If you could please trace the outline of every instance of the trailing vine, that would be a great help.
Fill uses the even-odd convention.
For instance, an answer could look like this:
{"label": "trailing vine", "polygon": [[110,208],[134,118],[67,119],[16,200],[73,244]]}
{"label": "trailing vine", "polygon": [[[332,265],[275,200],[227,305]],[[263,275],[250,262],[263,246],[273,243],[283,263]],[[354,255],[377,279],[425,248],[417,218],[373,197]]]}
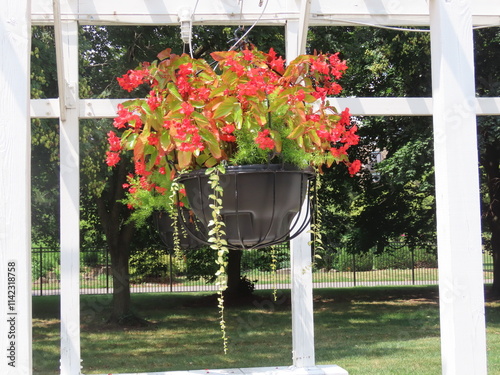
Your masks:
{"label": "trailing vine", "polygon": [[222,165],[217,165],[214,167],[208,168],[206,172],[209,179],[209,183],[212,193],[208,196],[212,203],[208,206],[212,209],[212,219],[208,224],[208,242],[211,243],[210,248],[217,251],[216,263],[220,267],[216,273],[218,289],[218,305],[220,316],[220,325],[222,332],[223,345],[224,349],[224,353],[227,353],[227,344],[228,340],[226,332],[226,327],[224,315],[224,292],[227,287],[226,269],[227,265],[227,255],[229,251],[227,246],[227,242],[224,238],[226,233],[224,229],[225,225],[221,217],[223,189],[220,185],[220,174],[225,174],[225,167]]}
{"label": "trailing vine", "polygon": [[315,259],[321,259],[321,256],[318,254],[324,254],[324,250],[321,231],[322,225],[322,217],[318,202],[318,191],[321,186],[320,174],[316,170],[316,177],[311,187],[310,192],[312,196],[312,211],[311,216],[312,216],[310,233],[312,234],[312,239],[309,245],[313,247],[314,252],[314,256],[313,263],[315,262]]}
{"label": "trailing vine", "polygon": [[[178,222],[179,224],[179,214],[178,210],[174,208],[174,209],[170,210],[169,214],[172,221],[174,223],[173,228],[174,229],[173,234],[174,254],[177,259],[182,259],[183,254],[182,253],[180,238],[179,227]],[[180,185],[178,181],[179,177],[180,176],[176,176],[172,182],[170,192],[169,198],[172,202],[171,207],[176,207],[176,205],[180,205],[180,197],[179,199]]]}
{"label": "trailing vine", "polygon": [[[271,258],[271,272],[275,280],[276,280],[275,275],[276,277],[277,265],[277,260],[276,249],[276,245],[272,245],[271,248],[270,252]],[[273,301],[276,302],[277,300],[277,288],[275,284],[275,286],[273,289]]]}

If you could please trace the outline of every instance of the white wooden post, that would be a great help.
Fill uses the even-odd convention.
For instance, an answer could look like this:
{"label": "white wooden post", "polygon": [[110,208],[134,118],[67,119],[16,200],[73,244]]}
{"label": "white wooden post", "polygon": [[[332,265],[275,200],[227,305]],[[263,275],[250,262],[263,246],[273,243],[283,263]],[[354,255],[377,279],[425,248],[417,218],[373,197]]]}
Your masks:
{"label": "white wooden post", "polygon": [[[292,319],[292,349],[293,369],[295,373],[341,375],[348,375],[347,371],[335,365],[316,366],[315,357],[313,299],[312,263],[310,225],[303,232],[291,241],[290,245],[291,259],[291,276],[292,280],[291,291]],[[286,26],[286,58],[289,62],[299,55],[305,53],[309,16],[302,13],[298,21],[289,21]],[[310,0],[301,0],[299,8],[302,12],[309,12]],[[307,200],[303,206],[300,214],[304,215],[307,211]]]}
{"label": "white wooden post", "polygon": [[430,0],[433,89],[434,127],[438,244],[442,373],[448,375],[487,374],[486,354],[483,276],[480,218],[477,133],[476,126],[472,22],[470,7],[472,1],[462,0]]}
{"label": "white wooden post", "polygon": [[[60,218],[61,274],[61,364],[60,371],[61,375],[76,375],[81,373],[80,339],[79,258],[80,241],[79,220],[79,119],[78,92],[78,25],[76,21],[70,20],[61,20],[59,15],[55,14],[55,32],[59,34],[56,41],[58,68],[64,71],[60,76],[64,81],[59,83],[59,96],[63,98],[64,106],[61,110],[60,131]],[[69,13],[76,12],[77,2],[73,0],[62,0],[61,5],[62,13]],[[57,3],[54,9],[57,14]]]}
{"label": "white wooden post", "polygon": [[[291,255],[291,266],[292,284],[291,288],[292,296],[292,339],[293,347],[292,351],[293,361],[293,365],[297,368],[315,367],[314,325],[313,316],[312,275],[312,265],[309,228],[309,225],[304,232],[291,241],[290,247]],[[286,55],[287,61],[291,61],[302,52],[300,48],[305,49],[305,44],[299,45],[303,35],[307,32],[307,27],[304,31],[299,22],[288,22],[286,30]]]}
{"label": "white wooden post", "polygon": [[31,138],[29,108],[30,94],[29,90],[30,68],[31,25],[30,17],[31,2],[27,0],[19,0],[5,5],[0,13],[0,156],[0,310],[0,373],[7,375],[24,375],[32,373],[31,257],[31,167],[30,158]]}

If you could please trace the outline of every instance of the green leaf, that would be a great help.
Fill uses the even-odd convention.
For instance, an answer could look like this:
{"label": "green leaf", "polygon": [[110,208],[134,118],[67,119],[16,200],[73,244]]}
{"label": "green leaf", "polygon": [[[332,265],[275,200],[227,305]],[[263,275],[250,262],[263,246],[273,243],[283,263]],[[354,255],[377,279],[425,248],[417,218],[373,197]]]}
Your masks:
{"label": "green leaf", "polygon": [[207,144],[210,151],[214,158],[218,159],[222,157],[222,152],[218,141],[214,134],[209,130],[205,128],[199,128],[199,133],[202,138],[206,143]]}
{"label": "green leaf", "polygon": [[181,170],[186,168],[190,166],[193,154],[191,151],[183,151],[179,150],[178,153],[179,167]]}
{"label": "green leaf", "polygon": [[304,134],[306,130],[305,126],[302,124],[300,124],[292,131],[288,137],[288,138],[292,139],[296,139]]}
{"label": "green leaf", "polygon": [[172,142],[171,139],[170,135],[168,131],[165,131],[164,133],[163,131],[159,138],[161,147],[166,150],[167,149],[169,148]]}
{"label": "green leaf", "polygon": [[215,119],[227,116],[227,115],[233,111],[235,102],[237,101],[237,98],[233,97],[229,97],[219,104],[215,110],[214,115]]}
{"label": "green leaf", "polygon": [[173,82],[169,82],[167,85],[167,89],[168,89],[170,94],[174,96],[177,100],[182,101],[184,100],[178,91],[174,83]]}

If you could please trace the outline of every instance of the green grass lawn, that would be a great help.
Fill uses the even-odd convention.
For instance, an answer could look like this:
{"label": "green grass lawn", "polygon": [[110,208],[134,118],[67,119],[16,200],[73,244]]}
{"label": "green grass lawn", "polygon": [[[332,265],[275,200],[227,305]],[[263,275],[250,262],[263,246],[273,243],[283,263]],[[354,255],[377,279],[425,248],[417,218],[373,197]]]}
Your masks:
{"label": "green grass lawn", "polygon": [[[141,316],[154,323],[152,327],[138,329],[110,327],[104,323],[110,303],[110,296],[81,296],[81,337],[83,374],[127,373],[241,367],[287,366],[292,364],[291,321],[289,292],[278,292],[278,300],[273,302],[272,291],[258,291],[253,298],[240,305],[227,305],[226,310],[227,331],[230,338],[228,354],[224,355],[215,299],[207,294],[133,294],[134,307]],[[415,374],[424,375],[441,374],[437,287],[399,287],[327,289],[315,290],[315,335],[317,364],[336,364],[348,370],[350,375]],[[59,374],[59,299],[56,295],[33,298],[33,357],[35,375]],[[500,302],[487,302],[488,367],[490,375],[500,375]]]}

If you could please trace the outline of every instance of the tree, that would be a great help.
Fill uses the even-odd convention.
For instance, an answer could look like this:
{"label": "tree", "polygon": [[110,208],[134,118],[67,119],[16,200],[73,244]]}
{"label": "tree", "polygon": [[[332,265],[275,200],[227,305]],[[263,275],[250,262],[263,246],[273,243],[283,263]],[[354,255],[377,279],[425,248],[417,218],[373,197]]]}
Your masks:
{"label": "tree", "polygon": [[[490,242],[488,247],[493,255],[493,283],[490,293],[495,296],[500,296],[500,123],[498,117],[489,116],[478,118],[478,132],[480,148],[480,159],[482,178],[486,187],[482,197],[483,207],[483,216],[491,234]],[[496,62],[500,57],[500,53],[496,47],[500,41],[500,28],[493,28],[475,30],[475,56],[476,88],[479,96],[498,96],[500,92],[500,75]]]}
{"label": "tree", "polygon": [[[328,171],[323,178],[320,198],[324,207],[323,218],[329,229],[326,238],[341,242],[355,252],[364,252],[375,246],[382,252],[387,243],[404,235],[406,239],[416,243],[432,240],[435,232],[434,193],[432,157],[432,125],[429,118],[419,117],[362,117],[358,118],[361,141],[356,157],[364,161],[367,166],[372,163],[373,155],[382,155],[386,158],[373,169],[366,169],[355,178],[349,179],[337,170]],[[342,51],[342,57],[346,58],[349,67],[341,83],[347,96],[425,96],[430,94],[431,85],[430,66],[430,42],[428,34],[363,27],[323,27],[311,29],[310,40],[310,49],[330,48]]]}
{"label": "tree", "polygon": [[[59,171],[58,148],[59,150],[58,124],[57,120],[49,119],[33,119],[31,122],[32,146],[31,169],[32,189],[31,197],[32,201],[32,242],[39,246],[57,246],[59,242],[59,185],[58,181]],[[53,43],[53,28],[35,27],[33,31],[31,73],[31,97],[37,99],[57,96],[57,85],[55,61],[55,49]]]}

